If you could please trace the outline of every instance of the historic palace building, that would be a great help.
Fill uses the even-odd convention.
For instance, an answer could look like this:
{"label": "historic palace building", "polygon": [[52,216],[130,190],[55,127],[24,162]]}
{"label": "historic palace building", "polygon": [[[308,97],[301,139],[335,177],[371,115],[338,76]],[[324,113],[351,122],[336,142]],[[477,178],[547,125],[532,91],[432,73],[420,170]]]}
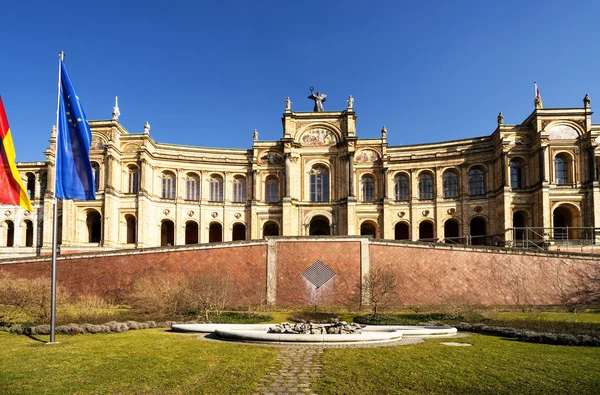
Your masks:
{"label": "historic palace building", "polygon": [[[276,141],[261,141],[256,131],[251,149],[219,149],[154,142],[147,123],[143,133],[129,133],[114,115],[112,120],[90,121],[93,137],[91,156],[97,188],[96,201],[59,201],[58,236],[62,252],[135,248],[256,239],[274,235],[291,236],[316,235],[371,235],[375,238],[467,244],[486,244],[514,246],[523,240],[547,243],[563,240],[589,240],[590,244],[600,239],[600,125],[592,125],[590,101],[586,95],[582,108],[546,109],[539,104],[520,125],[506,125],[500,113],[497,128],[488,136],[429,144],[388,147],[385,126],[379,138],[359,139],[352,97],[344,111],[294,112],[288,99],[282,121],[282,137]],[[53,130],[45,162],[17,163],[35,210],[3,205],[0,214],[0,256],[47,253],[51,248],[55,134]]]}

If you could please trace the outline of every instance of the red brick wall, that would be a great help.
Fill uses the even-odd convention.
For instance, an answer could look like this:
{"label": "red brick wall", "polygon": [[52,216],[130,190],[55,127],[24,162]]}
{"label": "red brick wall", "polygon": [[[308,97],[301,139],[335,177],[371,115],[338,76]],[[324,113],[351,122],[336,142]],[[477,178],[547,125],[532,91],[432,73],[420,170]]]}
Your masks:
{"label": "red brick wall", "polygon": [[[570,255],[519,253],[502,250],[433,247],[417,244],[374,241],[369,246],[370,268],[387,267],[396,273],[399,281],[399,297],[404,304],[436,304],[452,301],[470,302],[481,304],[554,304],[560,302],[561,296],[582,288],[586,273],[599,270],[600,260]],[[149,272],[158,271],[166,276],[173,275],[188,276],[198,272],[207,271],[228,276],[235,285],[234,297],[239,304],[256,303],[265,300],[267,291],[267,241],[257,241],[249,243],[234,243],[215,246],[145,250],[60,257],[58,264],[58,283],[74,294],[93,293],[118,299],[126,295],[135,279]],[[275,239],[276,301],[277,305],[344,305],[356,301],[358,285],[361,275],[361,239],[348,237],[336,239]],[[50,259],[46,257],[25,262],[0,265],[0,269],[20,277],[50,277]],[[299,274],[319,259],[336,273],[335,277],[315,292]]]}
{"label": "red brick wall", "polygon": [[[192,249],[181,250],[175,249],[145,253],[131,252],[112,255],[100,254],[83,257],[70,256],[57,260],[57,283],[75,295],[83,293],[105,295],[119,300],[127,293],[135,279],[147,273],[158,271],[165,275],[180,274],[188,276],[198,272],[208,270],[217,275],[227,276],[236,285],[234,297],[242,303],[248,302],[257,303],[265,299],[266,285],[266,245],[235,246],[231,247]],[[17,264],[0,265],[0,269],[20,277],[32,278],[42,276],[50,278],[51,264],[49,260]]]}
{"label": "red brick wall", "polygon": [[[278,241],[276,246],[277,304],[284,305],[298,304],[339,305],[345,304],[349,294],[355,291],[360,278],[360,241]],[[301,276],[302,272],[318,260],[322,262],[337,274],[330,281],[317,290]]]}
{"label": "red brick wall", "polygon": [[442,249],[416,245],[405,246],[398,244],[386,245],[370,244],[371,268],[379,267],[390,269],[396,273],[399,285],[399,296],[404,304],[436,304],[452,301],[499,305],[556,304],[561,302],[561,296],[574,292],[579,288],[586,275],[599,267],[600,261],[563,256],[558,256],[485,250]]}

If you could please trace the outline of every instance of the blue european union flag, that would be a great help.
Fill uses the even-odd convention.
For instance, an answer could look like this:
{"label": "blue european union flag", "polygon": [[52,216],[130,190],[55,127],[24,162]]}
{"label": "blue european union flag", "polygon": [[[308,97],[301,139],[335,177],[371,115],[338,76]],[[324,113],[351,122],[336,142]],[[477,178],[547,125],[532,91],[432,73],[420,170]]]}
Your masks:
{"label": "blue european union flag", "polygon": [[56,147],[56,173],[55,196],[63,200],[68,199],[95,200],[95,191],[93,171],[90,160],[89,154],[92,136],[85,114],[73,87],[64,64],[61,59],[61,89],[60,96],[58,129]]}

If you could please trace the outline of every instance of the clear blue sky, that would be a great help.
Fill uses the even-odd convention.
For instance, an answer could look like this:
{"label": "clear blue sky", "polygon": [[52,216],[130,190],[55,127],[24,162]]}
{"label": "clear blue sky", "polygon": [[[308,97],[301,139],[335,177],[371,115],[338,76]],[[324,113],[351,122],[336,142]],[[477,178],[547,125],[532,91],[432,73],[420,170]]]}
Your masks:
{"label": "clear blue sky", "polygon": [[600,98],[599,74],[600,2],[530,1],[237,1],[32,1],[11,1],[2,5],[2,56],[0,87],[17,150],[17,161],[43,161],[51,127],[55,123],[58,50],[65,50],[69,74],[89,119],[110,119],[115,95],[119,96],[122,124],[132,133],[142,132],[144,123],[150,121],[152,137],[158,142],[229,148],[251,148],[253,129],[258,129],[261,140],[276,140],[282,136],[281,119],[285,97],[290,96],[295,111],[312,111],[312,102],[307,98],[311,84],[328,96],[324,110],[343,110],[349,93],[354,96],[359,138],[379,137],[383,124],[387,127],[390,146],[459,139],[492,134],[499,110],[504,113],[506,123],[521,123],[533,110],[533,82],[537,80],[545,107],[582,107],[582,97],[589,92],[593,107]]}

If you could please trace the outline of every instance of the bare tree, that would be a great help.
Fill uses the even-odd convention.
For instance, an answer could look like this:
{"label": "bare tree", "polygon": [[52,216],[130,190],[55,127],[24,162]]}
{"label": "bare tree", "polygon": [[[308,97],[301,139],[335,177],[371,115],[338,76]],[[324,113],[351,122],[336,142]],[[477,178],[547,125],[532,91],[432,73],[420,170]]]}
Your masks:
{"label": "bare tree", "polygon": [[396,304],[400,302],[397,292],[398,285],[396,275],[393,271],[383,268],[371,268],[363,277],[362,282],[359,286],[362,292],[362,303],[369,305],[372,316],[376,316],[379,311],[392,304]]}

